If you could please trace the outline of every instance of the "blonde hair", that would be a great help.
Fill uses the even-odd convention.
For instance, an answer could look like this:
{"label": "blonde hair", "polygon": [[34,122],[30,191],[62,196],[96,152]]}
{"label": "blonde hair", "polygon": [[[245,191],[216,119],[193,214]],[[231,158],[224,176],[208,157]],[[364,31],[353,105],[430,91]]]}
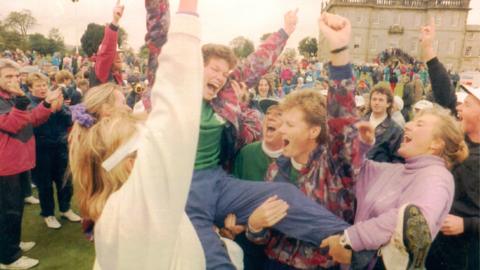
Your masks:
{"label": "blonde hair", "polygon": [[295,108],[302,110],[304,115],[304,119],[309,126],[317,126],[321,127],[321,131],[317,139],[317,143],[324,143],[328,141],[327,129],[326,124],[326,100],[318,91],[311,89],[304,89],[306,90],[296,91],[287,95],[284,99],[280,104],[280,109],[283,111],[289,110]]}
{"label": "blonde hair", "polygon": [[49,82],[49,78],[43,74],[38,72],[32,72],[34,73],[30,73],[27,78],[26,83],[29,89],[30,88],[31,88],[35,82],[39,81],[43,81],[47,83]]}
{"label": "blonde hair", "polygon": [[69,138],[70,143],[69,154],[70,167],[75,188],[75,192],[79,207],[82,217],[96,221],[100,216],[107,200],[111,194],[119,189],[128,178],[130,173],[125,159],[110,171],[107,171],[100,165],[110,156],[123,144],[133,137],[137,130],[138,119],[133,116],[128,114],[124,115],[117,115],[106,117],[100,120],[90,128],[85,128],[76,123],[74,125]]}
{"label": "blonde hair", "polygon": [[418,117],[425,115],[430,115],[434,116],[439,120],[434,130],[434,138],[438,138],[444,142],[444,146],[441,153],[439,154],[446,162],[448,168],[452,168],[453,166],[462,162],[468,157],[469,153],[468,147],[464,140],[464,132],[459,122],[451,115],[450,111],[434,104],[434,107],[422,110],[415,116]]}
{"label": "blonde hair", "polygon": [[226,46],[217,44],[206,44],[202,46],[202,51],[204,63],[204,65],[207,65],[212,58],[218,58],[227,61],[227,62],[231,71],[235,67],[237,63],[237,59],[232,49]]}
{"label": "blonde hair", "polygon": [[[117,84],[107,83],[91,88],[85,96],[82,103],[85,107],[87,112],[96,119],[96,123],[88,129],[75,122],[69,137],[69,153],[70,167],[75,188],[76,197],[79,203],[80,211],[83,217],[94,221],[98,219],[109,196],[123,185],[130,173],[126,164],[126,159],[108,172],[101,167],[102,162],[114,153],[118,148],[129,140],[137,132],[137,124],[145,119],[144,115],[139,116],[131,114],[126,108],[116,108],[115,103],[115,92],[121,90]],[[109,110],[108,116],[104,115],[105,109]]]}
{"label": "blonde hair", "polygon": [[87,112],[93,116],[94,118],[99,119],[105,110],[106,109],[112,110],[115,108],[115,104],[116,100],[115,93],[117,91],[121,92],[121,88],[117,84],[111,83],[105,83],[89,89],[87,93],[84,95],[82,103],[85,105]]}

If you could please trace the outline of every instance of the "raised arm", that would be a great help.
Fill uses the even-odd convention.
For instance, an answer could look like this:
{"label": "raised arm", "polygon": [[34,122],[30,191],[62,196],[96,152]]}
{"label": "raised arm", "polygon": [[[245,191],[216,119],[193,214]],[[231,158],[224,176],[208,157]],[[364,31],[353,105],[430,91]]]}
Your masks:
{"label": "raised arm", "polygon": [[[126,244],[96,251],[106,256],[116,256],[113,260],[126,269],[175,269],[175,252],[179,250],[179,237],[195,237],[195,233],[184,211],[192,175],[199,131],[200,109],[202,94],[203,64],[200,47],[200,24],[197,16],[188,14],[191,10],[179,8],[179,13],[174,18],[169,36],[169,41],[165,46],[159,59],[159,67],[156,75],[157,79],[152,89],[152,110],[140,133],[140,143],[135,164],[128,180],[117,193],[110,196],[118,196],[110,212],[119,213],[123,222],[119,224],[109,220],[113,217],[103,217],[104,227],[114,232],[106,231],[103,238],[107,238],[116,236],[115,231],[128,231]],[[191,3],[191,9],[196,12],[196,0],[180,0]],[[143,254],[143,250],[155,250],[155,254]],[[199,247],[192,247],[191,251],[199,251]],[[110,221],[119,228],[112,228]],[[102,267],[106,269],[115,269],[115,267]],[[199,258],[191,258],[196,262]],[[203,254],[197,254],[202,258]]]}
{"label": "raised arm", "polygon": [[119,4],[118,0],[113,12],[113,18],[111,23],[105,27],[103,40],[100,45],[96,56],[95,65],[95,74],[98,80],[102,83],[106,83],[108,79],[114,60],[115,60],[117,43],[119,26],[119,22],[123,14],[124,6]]}
{"label": "raised arm", "polygon": [[422,27],[420,35],[420,42],[422,49],[422,55],[423,61],[428,65],[428,71],[432,87],[432,90],[435,102],[442,106],[451,110],[454,115],[456,115],[456,106],[457,100],[454,89],[447,71],[443,65],[439,60],[433,47],[433,43],[436,36],[435,23],[433,18],[431,18],[429,24],[423,27]]}
{"label": "raised arm", "polygon": [[249,55],[243,63],[238,65],[231,73],[231,78],[239,82],[245,82],[248,88],[254,87],[262,76],[267,73],[283,50],[284,47],[289,37],[295,30],[298,19],[297,15],[298,9],[296,10],[288,11],[284,17],[284,27],[278,31],[270,35],[259,47],[255,52]]}
{"label": "raised arm", "polygon": [[[329,86],[327,102],[327,124],[329,140],[328,146],[329,161],[332,175],[337,176],[332,178],[330,185],[349,188],[353,188],[354,174],[359,171],[363,159],[370,146],[364,143],[361,143],[358,131],[355,125],[360,119],[357,113],[355,102],[355,80],[350,62],[350,57],[348,47],[351,35],[351,26],[349,20],[340,16],[327,13],[323,13],[319,20],[319,26],[320,30],[327,40],[329,45],[331,62],[329,66]],[[344,181],[349,178],[351,181]]]}
{"label": "raised arm", "polygon": [[145,37],[146,44],[149,51],[147,67],[147,72],[148,88],[141,97],[144,105],[147,110],[151,109],[150,97],[152,88],[155,82],[155,76],[158,66],[158,57],[160,54],[163,46],[167,41],[167,37],[170,21],[169,2],[166,0],[145,0],[145,6],[147,14],[147,33]]}

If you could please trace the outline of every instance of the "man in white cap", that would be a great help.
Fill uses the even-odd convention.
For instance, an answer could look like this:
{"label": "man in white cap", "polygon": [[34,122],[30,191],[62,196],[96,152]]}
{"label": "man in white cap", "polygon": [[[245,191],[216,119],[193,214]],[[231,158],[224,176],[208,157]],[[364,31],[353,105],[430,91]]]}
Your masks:
{"label": "man in white cap", "polygon": [[421,39],[421,45],[423,49],[423,59],[427,64],[432,86],[432,91],[436,102],[449,109],[456,114],[461,122],[465,132],[465,140],[468,146],[470,154],[466,160],[452,169],[455,181],[455,195],[452,209],[442,225],[441,232],[432,244],[426,265],[427,269],[480,269],[480,247],[480,191],[479,187],[480,167],[480,84],[471,86],[461,85],[468,95],[464,97],[464,102],[457,106],[457,96],[454,88],[451,84],[449,76],[445,68],[437,58],[433,45],[435,38],[435,24],[432,20],[429,25],[422,28]]}

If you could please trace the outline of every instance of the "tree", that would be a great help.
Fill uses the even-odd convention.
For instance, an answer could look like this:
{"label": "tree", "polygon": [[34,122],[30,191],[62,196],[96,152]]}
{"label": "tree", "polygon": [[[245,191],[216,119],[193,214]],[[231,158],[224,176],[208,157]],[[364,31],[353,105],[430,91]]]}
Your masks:
{"label": "tree", "polygon": [[58,28],[52,28],[49,32],[48,39],[49,37],[49,42],[55,51],[59,51],[61,52],[65,51],[65,46],[64,39]]}
{"label": "tree", "polygon": [[49,31],[48,38],[58,42],[64,42],[64,38],[60,32],[58,28],[53,28]]}
{"label": "tree", "polygon": [[28,30],[33,27],[36,23],[36,19],[32,16],[31,11],[25,9],[19,12],[15,11],[10,13],[5,20],[5,25],[11,29],[18,32],[25,38],[27,37]]}
{"label": "tree", "polygon": [[35,34],[29,35],[29,41],[31,49],[36,51],[44,55],[48,54],[52,54],[54,52],[50,45],[52,45],[46,37],[41,34],[37,33]]}
{"label": "tree", "polygon": [[264,42],[267,38],[268,39],[272,33],[266,33],[262,35],[260,39],[262,41],[260,42]]}
{"label": "tree", "polygon": [[27,48],[27,44],[26,40],[22,38],[22,36],[17,33],[17,32],[9,30],[6,25],[5,25],[0,22],[0,51],[9,50],[14,50],[18,48],[22,49],[26,49]]}
{"label": "tree", "polygon": [[316,38],[314,38],[306,37],[299,42],[298,50],[301,55],[307,58],[315,57],[317,56],[318,48],[318,44]]}
{"label": "tree", "polygon": [[[89,23],[84,33],[81,38],[81,46],[83,50],[89,57],[96,53],[104,35],[104,26],[94,23]],[[120,27],[118,35],[118,43],[120,47],[123,42],[128,37],[126,31]]]}
{"label": "tree", "polygon": [[240,36],[235,38],[230,42],[230,46],[233,50],[235,55],[240,59],[246,58],[249,55],[254,51],[254,47],[253,42],[242,36]]}

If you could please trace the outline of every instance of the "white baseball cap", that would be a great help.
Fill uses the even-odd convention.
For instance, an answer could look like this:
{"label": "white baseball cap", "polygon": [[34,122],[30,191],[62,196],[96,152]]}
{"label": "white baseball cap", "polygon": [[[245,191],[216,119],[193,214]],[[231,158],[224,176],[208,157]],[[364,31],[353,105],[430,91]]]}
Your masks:
{"label": "white baseball cap", "polygon": [[461,88],[469,94],[473,96],[479,100],[480,100],[480,87],[474,87],[463,84],[462,83]]}

